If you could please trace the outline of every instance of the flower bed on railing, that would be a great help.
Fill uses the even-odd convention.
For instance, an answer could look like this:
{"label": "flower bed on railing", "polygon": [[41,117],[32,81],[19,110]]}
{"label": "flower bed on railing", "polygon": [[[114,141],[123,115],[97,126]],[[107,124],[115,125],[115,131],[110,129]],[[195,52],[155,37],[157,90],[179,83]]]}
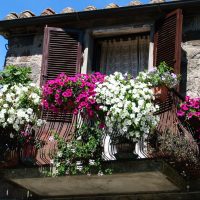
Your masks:
{"label": "flower bed on railing", "polygon": [[[111,169],[104,169],[102,165],[103,158],[107,157],[103,153],[103,138],[109,136],[111,140],[111,145],[117,148],[116,154],[111,156],[114,159],[133,159],[138,156],[133,153],[135,145],[143,138],[146,142],[146,138],[155,134],[155,129],[159,122],[159,116],[154,113],[160,108],[156,105],[159,100],[163,103],[166,99],[158,98],[158,94],[155,94],[155,88],[162,86],[167,90],[167,95],[169,94],[168,89],[176,86],[179,81],[179,75],[175,75],[169,67],[165,63],[161,63],[156,70],[154,69],[149,72],[142,72],[134,79],[129,75],[124,75],[119,72],[109,75],[104,75],[100,73],[96,73],[88,75],[84,74],[78,74],[74,77],[70,77],[65,74],[61,74],[55,79],[46,82],[42,89],[42,95],[39,89],[25,76],[31,72],[20,72],[22,77],[21,82],[17,83],[14,81],[19,80],[19,76],[14,76],[12,83],[7,85],[8,81],[4,75],[0,94],[2,98],[0,102],[1,107],[0,112],[0,124],[2,131],[2,137],[4,137],[4,146],[8,145],[11,150],[17,148],[26,161],[34,162],[34,157],[37,152],[36,146],[41,145],[41,141],[36,141],[34,129],[45,122],[38,118],[42,106],[45,110],[57,113],[71,113],[81,118],[76,125],[72,139],[66,142],[56,133],[52,132],[51,141],[56,148],[53,161],[52,162],[54,175],[76,174],[111,173]],[[176,151],[170,146],[171,156],[177,156]],[[182,104],[180,108],[185,111],[189,104],[187,105]],[[30,152],[35,155],[31,158],[29,156]],[[10,75],[19,73],[10,72]],[[164,146],[163,151],[167,152]],[[195,111],[196,116],[199,111]],[[193,105],[198,106],[194,102]],[[182,113],[179,110],[178,114]],[[9,138],[5,140],[5,137]]]}
{"label": "flower bed on railing", "polygon": [[[62,110],[76,114],[81,114],[83,121],[87,120],[91,122],[87,124],[88,133],[90,129],[94,130],[86,135],[79,134],[85,125],[86,124],[78,124],[74,139],[72,141],[71,146],[67,148],[67,146],[63,149],[62,145],[58,145],[58,153],[54,161],[58,174],[68,173],[72,174],[76,172],[77,167],[83,171],[89,173],[86,169],[90,169],[91,160],[94,160],[93,156],[96,155],[96,161],[101,160],[102,152],[92,146],[96,141],[99,148],[103,136],[107,134],[111,137],[112,141],[119,142],[124,138],[132,143],[139,141],[141,137],[146,136],[154,130],[159,120],[158,116],[153,115],[157,108],[153,103],[153,92],[149,85],[135,80],[130,76],[123,76],[120,72],[116,72],[112,75],[106,76],[99,73],[88,75],[79,74],[74,77],[69,77],[62,73],[57,79],[49,81],[43,86],[43,98],[42,103],[45,108],[55,112]],[[77,158],[68,158],[67,162],[74,166],[73,170],[67,167],[65,153],[69,154],[72,150],[68,148],[74,149],[73,157],[80,149],[87,154],[85,154]],[[95,139],[94,135],[100,132],[101,139]],[[93,152],[88,152],[88,146],[90,147]],[[97,167],[101,168],[100,165],[93,164]],[[82,163],[82,167],[76,165]],[[90,154],[89,158],[86,151]],[[66,168],[66,172],[62,171]],[[84,140],[85,137],[89,139]],[[80,140],[78,143],[78,137]],[[63,167],[63,162],[65,163]]]}

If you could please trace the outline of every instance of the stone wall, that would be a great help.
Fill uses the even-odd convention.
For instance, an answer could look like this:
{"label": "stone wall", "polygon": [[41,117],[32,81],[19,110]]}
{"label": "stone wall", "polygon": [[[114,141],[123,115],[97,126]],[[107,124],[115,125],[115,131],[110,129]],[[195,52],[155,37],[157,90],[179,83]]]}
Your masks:
{"label": "stone wall", "polygon": [[[193,40],[183,43],[182,46],[183,50],[186,52],[187,68],[186,81],[187,79],[186,90],[186,94],[193,97],[200,97],[200,40]],[[184,76],[183,77],[184,79]]]}
{"label": "stone wall", "polygon": [[183,88],[185,88],[185,94],[189,95],[193,97],[200,97],[200,14],[199,16],[195,16],[189,17],[184,18],[183,31],[182,53],[182,77],[183,81],[182,82]]}
{"label": "stone wall", "polygon": [[[182,76],[181,89],[183,95],[189,95],[193,97],[200,96],[200,15],[196,16],[192,16],[190,17],[184,16],[183,32],[182,53],[182,63],[181,67],[182,71]],[[28,66],[32,67],[32,77],[35,83],[39,84],[40,80],[41,65],[42,59],[43,34],[38,34],[34,35],[14,36],[9,39],[9,45],[8,43],[9,49],[6,58],[5,65]],[[87,71],[84,65],[84,71]],[[85,59],[83,63],[87,63]],[[90,49],[89,52],[93,52]]]}
{"label": "stone wall", "polygon": [[5,62],[5,66],[10,65],[21,66],[21,67],[25,66],[33,68],[32,69],[32,78],[38,85],[40,82],[40,76],[41,68],[42,56],[43,36],[44,35],[38,34],[36,35],[21,36],[10,38],[8,42],[8,48],[9,48],[7,53]]}

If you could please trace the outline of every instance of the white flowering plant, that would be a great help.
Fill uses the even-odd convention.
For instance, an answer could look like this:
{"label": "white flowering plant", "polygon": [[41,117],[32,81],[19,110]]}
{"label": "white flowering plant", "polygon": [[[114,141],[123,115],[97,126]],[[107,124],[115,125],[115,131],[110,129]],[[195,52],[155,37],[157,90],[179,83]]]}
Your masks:
{"label": "white flowering plant", "polygon": [[100,105],[100,109],[102,109],[105,113],[105,126],[108,130],[109,135],[114,139],[120,137],[124,137],[128,139],[133,141],[137,141],[141,136],[149,134],[156,126],[159,120],[158,116],[153,115],[156,110],[157,112],[157,107],[152,101],[154,97],[152,91],[147,83],[140,82],[133,79],[129,75],[125,76],[118,72],[116,72],[113,74],[105,77],[105,81],[102,83],[97,83],[95,91],[96,92],[95,97],[96,102]]}
{"label": "white flowering plant", "polygon": [[41,126],[44,120],[38,119],[39,109],[39,107],[41,99],[40,95],[41,95],[40,89],[33,83],[30,83],[25,85],[20,84],[10,85],[3,85],[1,89],[0,90],[0,125],[1,129],[7,129],[12,130],[12,133],[17,133],[20,131],[24,130],[24,127],[29,124],[33,126],[34,125]]}
{"label": "white flowering plant", "polygon": [[[31,75],[31,69],[27,67],[6,66],[4,70],[0,72],[0,128],[1,132],[0,139],[2,141],[0,147],[2,154],[2,158],[8,154],[12,150],[14,150],[21,153],[20,159],[24,162],[35,161],[35,153],[37,148],[40,148],[43,142],[35,138],[35,128],[42,125],[45,121],[39,118],[41,107],[40,109],[41,99],[41,92],[39,87],[35,84],[31,82],[30,73]],[[30,148],[32,149],[30,152]]]}

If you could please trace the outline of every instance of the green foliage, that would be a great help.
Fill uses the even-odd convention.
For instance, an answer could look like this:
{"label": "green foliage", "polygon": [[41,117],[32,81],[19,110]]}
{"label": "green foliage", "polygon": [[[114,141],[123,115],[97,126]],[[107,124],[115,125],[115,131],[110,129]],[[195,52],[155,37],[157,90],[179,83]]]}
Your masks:
{"label": "green foliage", "polygon": [[88,126],[88,124],[83,123],[77,130],[75,137],[71,142],[66,142],[62,139],[56,134],[54,137],[57,142],[58,148],[57,154],[55,156],[54,161],[54,165],[56,169],[55,175],[64,175],[68,174],[70,175],[83,174],[87,174],[89,175],[94,173],[99,174],[105,173],[109,174],[113,173],[111,169],[102,169],[102,143],[101,145],[102,138],[102,133],[99,128],[99,124],[95,124],[92,126]]}
{"label": "green foliage", "polygon": [[178,136],[172,133],[169,130],[167,131],[161,135],[158,136],[159,151],[164,152],[162,153],[170,157],[170,159],[176,162],[196,163],[198,162],[197,150],[197,146],[195,142],[196,141],[192,141],[187,138],[183,136]]}
{"label": "green foliage", "polygon": [[0,72],[0,85],[4,85],[7,84],[12,85],[21,83],[22,84],[26,84],[30,82],[31,81],[30,76],[31,72],[31,68],[27,67],[20,67],[14,66],[10,65],[12,66],[6,66],[4,70]]}

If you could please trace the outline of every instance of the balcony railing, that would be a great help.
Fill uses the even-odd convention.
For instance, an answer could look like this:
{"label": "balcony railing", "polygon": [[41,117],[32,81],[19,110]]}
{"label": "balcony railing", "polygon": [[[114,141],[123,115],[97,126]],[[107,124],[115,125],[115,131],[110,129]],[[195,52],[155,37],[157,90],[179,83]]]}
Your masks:
{"label": "balcony railing", "polygon": [[[159,140],[152,135],[162,135],[169,131],[171,134],[175,135],[177,140],[184,137],[198,154],[198,146],[193,137],[194,133],[189,124],[183,124],[177,116],[177,105],[184,100],[179,93],[174,90],[170,90],[166,101],[160,104],[160,109],[154,114],[160,116],[160,121],[154,134],[149,135],[148,138],[143,138],[136,144],[134,154],[137,154],[137,159],[133,160],[116,160],[114,155],[116,151],[113,145],[110,145],[110,138],[105,136],[103,141],[104,147],[104,166],[112,167],[115,173],[112,176],[108,175],[102,177],[92,176],[66,176],[55,178],[45,177],[41,171],[48,169],[53,158],[57,148],[55,143],[50,141],[52,134],[52,130],[66,141],[70,141],[73,137],[76,124],[82,121],[81,116],[73,116],[71,123],[65,121],[61,122],[54,121],[50,121],[38,130],[37,129],[35,135],[38,140],[45,142],[40,149],[36,150],[33,146],[29,146],[24,149],[14,148],[10,151],[7,145],[9,142],[4,139],[3,134],[1,134],[0,157],[1,155],[0,170],[4,178],[19,185],[26,190],[18,189],[18,196],[22,195],[25,200],[24,195],[28,194],[45,195],[49,197],[56,196],[78,195],[115,194],[159,192],[169,192],[181,191],[186,188],[184,179],[176,172],[186,171],[187,175],[193,178],[200,178],[200,166],[198,163],[194,165],[184,165],[187,163],[175,162],[170,158],[168,152],[159,150]],[[12,185],[10,185],[0,188],[2,195],[14,195]],[[163,158],[166,162],[160,161]],[[127,187],[123,187],[126,182]],[[70,187],[70,190],[65,189]],[[6,168],[13,168],[11,170]]]}
{"label": "balcony railing", "polygon": [[[81,118],[73,115],[71,123],[65,121],[62,122],[50,121],[37,131],[36,136],[37,139],[44,142],[44,144],[41,148],[37,150],[34,148],[28,147],[25,152],[22,148],[22,150],[15,149],[7,151],[7,146],[6,144],[10,141],[5,141],[3,135],[1,137],[1,142],[0,149],[1,159],[0,168],[14,167],[18,161],[20,165],[23,165],[23,161],[30,161],[29,164],[31,163],[37,166],[49,165],[53,157],[56,148],[55,143],[52,143],[49,139],[52,135],[52,130],[60,135],[64,140],[69,141],[73,137],[73,133],[75,129],[75,125],[81,121]],[[158,125],[156,130],[157,134],[164,134],[167,130],[177,136],[177,140],[183,136],[188,139],[189,143],[193,146],[198,150],[198,146],[193,137],[193,133],[191,127],[185,123],[184,126],[177,116],[177,105],[184,100],[179,93],[174,90],[170,90],[168,97],[165,102],[159,104],[160,108],[155,114],[160,116],[160,121]],[[164,158],[168,156],[163,152],[154,152],[152,155],[151,150],[152,146],[158,146],[157,140],[153,140],[149,137],[150,138],[141,138],[141,139],[136,146],[135,153],[137,153],[139,159],[144,158]],[[104,145],[107,145],[104,160],[115,159],[114,154],[115,149],[111,146],[109,146],[109,138],[104,137]],[[200,175],[199,170],[200,169],[197,164],[193,169],[190,169],[191,174],[196,176],[197,174]],[[32,158],[28,158],[31,154]]]}

